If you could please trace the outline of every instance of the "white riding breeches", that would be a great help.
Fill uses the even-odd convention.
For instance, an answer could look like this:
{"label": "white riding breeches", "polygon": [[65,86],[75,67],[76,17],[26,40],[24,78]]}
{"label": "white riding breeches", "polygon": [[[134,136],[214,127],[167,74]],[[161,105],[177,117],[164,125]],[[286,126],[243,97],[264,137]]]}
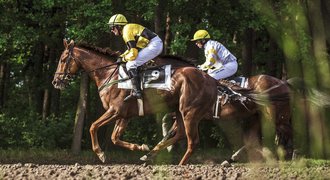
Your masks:
{"label": "white riding breeches", "polygon": [[216,69],[209,69],[207,73],[212,77],[217,80],[223,79],[229,77],[233,75],[237,72],[238,66],[237,61],[231,61],[221,67],[222,68]]}
{"label": "white riding breeches", "polygon": [[149,43],[146,47],[140,50],[135,60],[126,62],[126,66],[127,70],[134,69],[142,65],[148,61],[154,58],[160,54],[162,54],[161,53],[163,49],[163,43],[161,39],[157,36],[153,38],[152,38]]}

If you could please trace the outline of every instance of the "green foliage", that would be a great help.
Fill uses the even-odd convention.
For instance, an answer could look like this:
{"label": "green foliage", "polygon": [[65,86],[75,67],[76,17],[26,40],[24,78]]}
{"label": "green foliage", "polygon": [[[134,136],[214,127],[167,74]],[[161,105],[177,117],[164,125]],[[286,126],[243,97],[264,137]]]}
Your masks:
{"label": "green foliage", "polygon": [[73,124],[71,117],[60,119],[53,116],[48,117],[46,121],[44,121],[37,115],[34,114],[24,115],[22,113],[20,117],[9,117],[5,114],[0,114],[0,128],[1,126],[0,136],[1,138],[0,147],[5,148],[30,148],[34,147],[51,149],[52,148],[69,148],[71,140],[72,132],[71,134]]}
{"label": "green foliage", "polygon": [[79,41],[83,41],[88,42],[92,44],[96,44],[100,41],[105,37],[109,35],[105,32],[109,32],[107,22],[109,17],[110,18],[112,14],[112,5],[110,0],[104,0],[97,3],[93,2],[80,2],[82,5],[76,6],[72,9],[72,14],[69,14],[66,20],[67,24],[67,34],[66,36],[72,39]]}
{"label": "green foliage", "polygon": [[[153,146],[157,144],[160,141],[161,137],[161,128],[160,130],[161,124],[156,123],[154,116],[147,116],[149,117],[139,118],[141,117],[134,118],[130,121],[126,131],[125,132],[123,136],[123,139],[129,142],[132,142],[140,144],[145,144]],[[148,124],[147,126],[145,125]]]}

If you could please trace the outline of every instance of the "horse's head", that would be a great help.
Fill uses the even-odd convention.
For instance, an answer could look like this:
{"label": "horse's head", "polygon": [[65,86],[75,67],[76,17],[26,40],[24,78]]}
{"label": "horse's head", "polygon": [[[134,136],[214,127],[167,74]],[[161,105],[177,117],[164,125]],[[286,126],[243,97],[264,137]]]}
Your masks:
{"label": "horse's head", "polygon": [[68,44],[66,40],[64,39],[63,41],[65,49],[64,50],[62,53],[58,63],[58,66],[53,79],[52,83],[54,87],[61,90],[65,88],[68,84],[70,80],[71,80],[73,75],[77,72],[79,68],[78,64],[76,60],[73,56],[74,42],[72,39],[69,44]]}

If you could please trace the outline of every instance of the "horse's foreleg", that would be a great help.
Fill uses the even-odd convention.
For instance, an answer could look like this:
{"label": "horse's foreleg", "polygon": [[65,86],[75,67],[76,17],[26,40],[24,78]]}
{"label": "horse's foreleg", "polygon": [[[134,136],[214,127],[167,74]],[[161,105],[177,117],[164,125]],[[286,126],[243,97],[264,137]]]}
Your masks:
{"label": "horse's foreleg", "polygon": [[144,151],[149,151],[149,147],[145,144],[139,145],[135,144],[120,140],[121,135],[122,135],[125,130],[127,126],[129,121],[125,119],[120,119],[118,120],[117,120],[112,134],[111,139],[114,144],[128,149],[133,151],[137,150]]}
{"label": "horse's foreleg", "polygon": [[92,148],[102,162],[105,162],[105,155],[101,148],[100,148],[97,135],[98,128],[110,122],[111,121],[116,120],[118,117],[118,115],[113,113],[115,112],[109,109],[108,111],[107,111],[91,125],[90,130],[91,140],[92,144]]}

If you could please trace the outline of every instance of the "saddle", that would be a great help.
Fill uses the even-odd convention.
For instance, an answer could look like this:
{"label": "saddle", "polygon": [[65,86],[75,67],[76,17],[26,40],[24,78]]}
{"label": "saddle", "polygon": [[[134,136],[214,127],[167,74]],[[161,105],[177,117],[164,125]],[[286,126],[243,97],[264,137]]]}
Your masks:
{"label": "saddle", "polygon": [[219,80],[218,83],[218,89],[220,92],[220,94],[226,94],[230,96],[246,94],[251,92],[253,90],[250,88],[248,88],[248,78],[241,76],[237,77],[231,77],[224,79]]}
{"label": "saddle", "polygon": [[[142,89],[147,88],[154,88],[164,90],[170,90],[171,84],[171,65],[156,66],[153,64],[147,64],[149,65],[144,65],[138,68],[139,74],[141,81],[140,81]],[[125,67],[121,65],[119,68],[119,79],[118,88],[127,89],[132,89],[132,85],[130,80],[129,79],[128,74]]]}
{"label": "saddle", "polygon": [[219,119],[220,117],[219,106],[224,106],[226,103],[235,101],[240,103],[247,109],[248,109],[245,104],[245,103],[249,101],[248,94],[253,91],[252,90],[251,88],[248,88],[248,79],[240,76],[240,77],[229,78],[220,80],[218,82],[218,94],[216,102],[214,109],[214,113],[213,118]]}

